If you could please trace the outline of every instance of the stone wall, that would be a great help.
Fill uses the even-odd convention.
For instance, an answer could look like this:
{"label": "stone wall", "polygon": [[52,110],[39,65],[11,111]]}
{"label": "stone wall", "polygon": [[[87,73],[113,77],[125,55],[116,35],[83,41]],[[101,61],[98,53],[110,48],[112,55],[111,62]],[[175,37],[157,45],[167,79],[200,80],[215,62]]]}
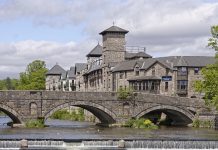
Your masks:
{"label": "stone wall", "polygon": [[202,97],[201,96],[198,92],[195,92],[194,85],[195,81],[198,80],[202,80],[202,75],[200,71],[198,72],[200,73],[196,74],[194,72],[194,68],[188,68],[188,97],[194,96],[198,97]]}
{"label": "stone wall", "polygon": [[[86,109],[91,112],[96,116],[103,122],[109,122],[125,120],[130,118],[139,116],[146,112],[148,112],[151,108],[156,109],[162,109],[160,108],[171,109],[183,113],[189,116],[192,116],[192,112],[204,112],[208,111],[205,106],[203,100],[186,98],[157,95],[141,93],[135,93],[133,99],[129,100],[121,100],[117,99],[117,93],[109,92],[73,92],[51,91],[0,91],[0,107],[9,115],[15,120],[19,120],[23,121],[40,117],[48,117],[54,112],[60,109],[72,106],[77,106]],[[30,106],[37,106],[33,108]],[[30,113],[35,112],[36,107],[36,113]]]}
{"label": "stone wall", "polygon": [[46,90],[55,91],[59,91],[60,85],[61,87],[60,78],[61,78],[60,75],[47,75],[46,78]]}

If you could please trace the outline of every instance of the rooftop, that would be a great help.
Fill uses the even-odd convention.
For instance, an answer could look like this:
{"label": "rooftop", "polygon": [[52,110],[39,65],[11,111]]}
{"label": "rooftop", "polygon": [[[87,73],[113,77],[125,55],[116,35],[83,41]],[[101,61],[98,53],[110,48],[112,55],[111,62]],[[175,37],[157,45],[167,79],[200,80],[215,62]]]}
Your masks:
{"label": "rooftop", "polygon": [[125,34],[129,32],[129,31],[126,30],[119,27],[112,25],[114,26],[112,26],[109,28],[105,30],[100,33],[99,34],[103,35],[107,33],[108,32],[112,32],[116,33],[116,32],[120,33],[124,33]]}

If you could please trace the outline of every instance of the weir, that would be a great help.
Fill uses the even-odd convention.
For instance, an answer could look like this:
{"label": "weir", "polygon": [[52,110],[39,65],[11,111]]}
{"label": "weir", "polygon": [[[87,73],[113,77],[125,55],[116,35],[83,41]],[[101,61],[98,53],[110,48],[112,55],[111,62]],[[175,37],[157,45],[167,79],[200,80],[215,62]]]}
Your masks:
{"label": "weir", "polygon": [[[217,149],[218,147],[218,142],[216,141],[203,141],[189,140],[191,141],[185,140],[133,140],[129,140],[123,141],[125,140],[108,140],[90,141],[72,142],[57,141],[43,140],[37,141],[32,140],[28,141],[28,148],[26,148],[26,150],[37,149],[37,148],[42,149],[49,150],[47,149],[59,150],[76,149],[80,150],[87,149],[112,149],[116,150],[127,149],[138,149],[142,148],[149,149],[201,149]],[[11,141],[5,140],[7,141],[0,141],[0,149],[3,148],[7,148],[16,149],[20,148],[21,141]],[[122,141],[124,145],[124,147],[120,147]]]}

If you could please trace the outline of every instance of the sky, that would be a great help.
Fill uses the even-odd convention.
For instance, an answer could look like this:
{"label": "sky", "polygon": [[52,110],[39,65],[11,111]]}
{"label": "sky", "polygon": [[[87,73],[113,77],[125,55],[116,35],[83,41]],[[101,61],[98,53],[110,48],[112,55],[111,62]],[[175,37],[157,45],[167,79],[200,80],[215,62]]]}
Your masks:
{"label": "sky", "polygon": [[208,38],[211,36],[209,28],[213,25],[218,25],[218,0],[80,0],[0,0],[0,80],[7,77],[18,78],[20,72],[24,72],[28,64],[37,59],[45,61],[48,69],[49,69],[57,63],[67,70],[76,63],[82,62],[86,62],[86,56],[98,43],[102,44],[102,38],[99,33],[113,25],[113,21],[117,27],[118,26],[129,31],[126,37],[126,46],[139,46],[146,47],[146,52],[154,57],[173,56],[191,56],[195,55],[200,56],[214,56],[214,50],[207,47]]}

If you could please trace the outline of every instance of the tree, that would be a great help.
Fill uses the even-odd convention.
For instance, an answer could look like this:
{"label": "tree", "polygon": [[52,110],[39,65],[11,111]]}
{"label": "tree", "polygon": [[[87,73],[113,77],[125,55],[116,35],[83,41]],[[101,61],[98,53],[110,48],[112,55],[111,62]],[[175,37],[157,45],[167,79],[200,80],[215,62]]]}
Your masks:
{"label": "tree", "polygon": [[12,82],[10,78],[8,76],[6,79],[5,85],[6,83],[6,87],[8,90],[12,90],[13,88]]}
{"label": "tree", "polygon": [[26,72],[21,72],[20,74],[20,78],[17,89],[22,90],[44,90],[45,88],[45,75],[48,70],[47,70],[45,62],[40,60],[36,60],[29,64],[28,65],[26,69]]}
{"label": "tree", "polygon": [[216,107],[218,110],[218,25],[216,26],[212,26],[211,28],[211,32],[212,36],[208,41],[208,46],[215,50],[216,52],[215,57],[216,61],[215,64],[213,64],[209,65],[202,69],[203,80],[201,81],[196,81],[195,83],[195,87],[196,91],[205,93],[205,94],[204,98],[207,105],[211,105]]}

